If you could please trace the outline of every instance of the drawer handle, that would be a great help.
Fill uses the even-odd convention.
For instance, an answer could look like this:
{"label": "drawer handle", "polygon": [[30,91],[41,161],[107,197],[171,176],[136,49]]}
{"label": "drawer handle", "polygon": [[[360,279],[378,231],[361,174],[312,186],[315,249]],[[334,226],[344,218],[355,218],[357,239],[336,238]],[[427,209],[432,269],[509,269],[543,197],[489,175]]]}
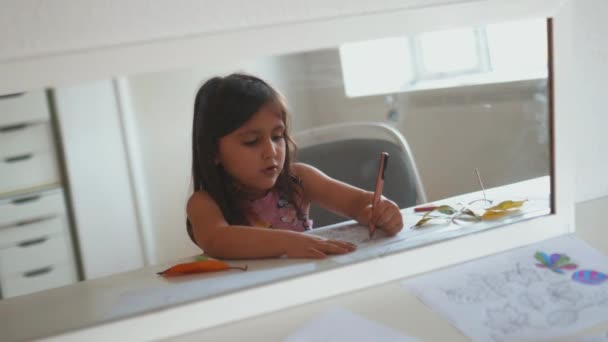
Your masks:
{"label": "drawer handle", "polygon": [[17,156],[6,158],[5,157],[5,162],[10,163],[12,163],[30,159],[31,157],[32,159],[33,154],[29,153],[30,154],[25,154]]}
{"label": "drawer handle", "polygon": [[27,247],[38,244],[43,243],[49,239],[46,237],[42,237],[40,238],[25,241],[18,243],[18,246],[21,247]]}
{"label": "drawer handle", "polygon": [[2,127],[0,129],[0,133],[4,133],[14,131],[25,129],[28,125],[29,124],[16,124],[18,125],[14,125]]}
{"label": "drawer handle", "polygon": [[42,268],[30,271],[25,272],[22,274],[26,277],[34,277],[39,276],[50,272],[54,269],[53,268],[52,266],[48,266]]}
{"label": "drawer handle", "polygon": [[41,217],[40,217],[28,220],[21,221],[16,223],[15,226],[23,226],[41,222],[46,221],[52,219],[56,217],[56,215],[49,215]]}
{"label": "drawer handle", "polygon": [[39,195],[34,195],[32,196],[24,197],[12,200],[11,203],[15,205],[18,205],[30,202],[39,200],[42,197]]}
{"label": "drawer handle", "polygon": [[24,95],[26,93],[24,92],[17,92],[19,93],[14,93],[2,95],[0,95],[0,99],[7,99],[19,97]]}

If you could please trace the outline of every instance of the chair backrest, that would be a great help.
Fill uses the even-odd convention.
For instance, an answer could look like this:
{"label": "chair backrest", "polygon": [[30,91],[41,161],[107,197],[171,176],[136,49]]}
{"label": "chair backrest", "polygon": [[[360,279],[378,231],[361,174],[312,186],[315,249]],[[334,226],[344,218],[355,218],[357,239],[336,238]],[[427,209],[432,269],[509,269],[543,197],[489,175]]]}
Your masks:
{"label": "chair backrest", "polygon": [[[297,160],[315,167],[331,177],[369,191],[374,190],[378,167],[380,152],[389,152],[388,166],[385,173],[385,185],[383,195],[396,202],[399,207],[403,208],[426,202],[426,195],[419,176],[412,153],[404,137],[395,129],[387,125],[379,123],[353,123],[329,125],[298,132],[293,137],[298,147]],[[313,205],[310,212],[310,216],[314,221],[316,227],[342,222],[345,218]]]}

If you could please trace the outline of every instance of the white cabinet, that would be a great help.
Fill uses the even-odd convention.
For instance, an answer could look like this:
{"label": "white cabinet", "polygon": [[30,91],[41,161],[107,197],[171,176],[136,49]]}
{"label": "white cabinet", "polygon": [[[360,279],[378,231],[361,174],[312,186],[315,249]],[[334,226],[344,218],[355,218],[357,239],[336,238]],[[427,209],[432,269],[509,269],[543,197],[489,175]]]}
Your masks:
{"label": "white cabinet", "polygon": [[0,193],[10,193],[26,189],[42,186],[58,185],[60,178],[59,172],[57,168],[54,156],[50,151],[42,151],[35,153],[30,153],[18,155],[0,160],[0,188]]}
{"label": "white cabinet", "polygon": [[49,117],[49,112],[45,90],[39,90],[37,91],[27,92],[12,94],[0,95],[0,127],[4,128],[18,125],[48,121]]}
{"label": "white cabinet", "polygon": [[140,236],[137,210],[129,168],[129,156],[126,152],[121,115],[112,80],[101,80],[94,82],[54,89],[52,93],[62,140],[66,176],[70,181],[69,194],[72,202],[83,274],[85,280],[140,268],[145,264]]}
{"label": "white cabinet", "polygon": [[49,117],[48,102],[44,91],[38,91],[0,97],[0,293],[3,298],[12,297],[76,282],[78,279],[73,247],[56,149],[56,145]]}

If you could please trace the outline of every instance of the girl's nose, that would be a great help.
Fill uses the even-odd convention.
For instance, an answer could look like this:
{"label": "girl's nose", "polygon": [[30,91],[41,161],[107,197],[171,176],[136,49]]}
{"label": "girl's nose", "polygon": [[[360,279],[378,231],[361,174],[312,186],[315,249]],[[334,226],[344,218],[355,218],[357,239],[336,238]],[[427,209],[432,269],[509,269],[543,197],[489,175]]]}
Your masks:
{"label": "girl's nose", "polygon": [[276,156],[276,147],[272,139],[267,139],[264,144],[263,147],[262,155],[263,159],[265,159],[272,158]]}

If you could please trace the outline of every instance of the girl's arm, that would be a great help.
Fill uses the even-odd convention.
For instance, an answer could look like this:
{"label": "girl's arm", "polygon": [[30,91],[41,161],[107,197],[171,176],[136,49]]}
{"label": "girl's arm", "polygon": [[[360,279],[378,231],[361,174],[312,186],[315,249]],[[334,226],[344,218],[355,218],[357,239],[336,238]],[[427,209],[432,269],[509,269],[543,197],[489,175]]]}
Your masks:
{"label": "girl's arm", "polygon": [[227,223],[215,201],[206,192],[196,192],[190,198],[187,205],[187,213],[192,226],[194,238],[198,246],[208,255],[219,258],[232,259],[266,258],[286,255],[292,258],[323,258],[328,254],[343,254],[354,250],[356,246],[347,242],[328,240],[315,236],[289,231],[233,225]]}
{"label": "girl's arm", "polygon": [[390,235],[396,235],[403,227],[402,216],[398,207],[395,203],[383,197],[377,207],[372,211],[372,207],[373,193],[355,187],[331,178],[312,166],[301,163],[294,163],[291,170],[302,179],[305,199],[340,215],[353,219],[366,226],[372,223],[378,228],[383,230]]}

